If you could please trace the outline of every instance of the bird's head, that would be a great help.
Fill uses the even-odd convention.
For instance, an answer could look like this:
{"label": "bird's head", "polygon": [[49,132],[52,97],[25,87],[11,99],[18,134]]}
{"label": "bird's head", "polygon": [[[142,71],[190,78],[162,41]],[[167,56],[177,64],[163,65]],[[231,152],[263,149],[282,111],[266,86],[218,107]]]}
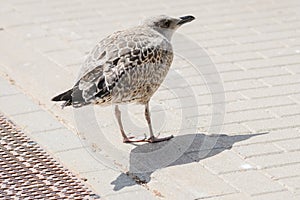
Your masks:
{"label": "bird's head", "polygon": [[143,23],[143,25],[145,25],[157,31],[166,37],[170,40],[174,32],[182,25],[189,22],[193,21],[195,18],[195,17],[190,15],[177,18],[170,17],[165,15],[160,15],[158,16],[153,17],[146,19]]}

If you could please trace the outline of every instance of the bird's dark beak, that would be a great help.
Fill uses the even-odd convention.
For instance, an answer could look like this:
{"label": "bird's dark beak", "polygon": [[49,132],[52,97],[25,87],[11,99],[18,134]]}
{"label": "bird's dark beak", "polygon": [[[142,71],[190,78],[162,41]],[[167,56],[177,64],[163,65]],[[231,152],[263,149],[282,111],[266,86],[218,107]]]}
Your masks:
{"label": "bird's dark beak", "polygon": [[180,19],[178,23],[177,24],[177,25],[181,25],[192,21],[196,18],[193,16],[190,15],[186,16],[180,17]]}

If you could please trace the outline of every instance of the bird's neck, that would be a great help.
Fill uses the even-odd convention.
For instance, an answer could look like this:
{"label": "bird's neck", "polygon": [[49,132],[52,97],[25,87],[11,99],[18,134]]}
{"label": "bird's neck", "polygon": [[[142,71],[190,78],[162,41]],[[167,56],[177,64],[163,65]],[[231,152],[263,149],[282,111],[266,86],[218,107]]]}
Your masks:
{"label": "bird's neck", "polygon": [[155,28],[152,28],[163,36],[170,42],[171,42],[172,37],[174,33],[174,31],[170,29]]}

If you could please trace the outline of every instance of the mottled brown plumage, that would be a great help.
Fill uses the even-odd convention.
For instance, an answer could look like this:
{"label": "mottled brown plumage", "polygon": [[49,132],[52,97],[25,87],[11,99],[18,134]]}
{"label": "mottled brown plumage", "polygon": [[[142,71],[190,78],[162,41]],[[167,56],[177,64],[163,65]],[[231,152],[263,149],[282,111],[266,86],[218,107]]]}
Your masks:
{"label": "mottled brown plumage", "polygon": [[139,26],[122,31],[115,32],[98,43],[88,56],[83,65],[78,80],[72,89],[53,98],[52,101],[65,101],[62,107],[71,105],[74,107],[80,107],[88,104],[107,105],[116,104],[116,114],[124,142],[129,142],[133,140],[128,139],[123,129],[121,118],[121,114],[118,108],[118,104],[129,103],[136,103],[145,105],[145,112],[150,131],[150,138],[141,141],[155,142],[169,139],[172,137],[158,139],[154,137],[152,130],[148,102],[165,78],[173,60],[173,55],[172,46],[170,42],[172,35],[178,27],[187,22],[193,21],[194,17],[188,16],[177,18],[173,18],[163,15],[161,16],[153,17],[146,20]]}

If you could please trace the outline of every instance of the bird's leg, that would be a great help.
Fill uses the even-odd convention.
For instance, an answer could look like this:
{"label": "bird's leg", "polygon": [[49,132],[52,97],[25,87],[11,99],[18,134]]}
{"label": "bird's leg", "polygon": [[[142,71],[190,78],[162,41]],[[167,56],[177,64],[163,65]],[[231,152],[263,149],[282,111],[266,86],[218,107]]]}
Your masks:
{"label": "bird's leg", "polygon": [[122,135],[123,137],[123,141],[128,140],[127,134],[126,136],[124,129],[123,128],[123,127],[121,119],[121,111],[119,109],[118,105],[115,105],[115,115],[118,122],[119,127]]}
{"label": "bird's leg", "polygon": [[145,140],[145,138],[140,140],[132,140],[130,139],[134,137],[131,137],[129,139],[125,133],[122,123],[121,116],[121,112],[118,106],[119,105],[115,105],[115,115],[117,119],[120,130],[123,138],[123,142],[125,143],[136,142],[144,142]]}
{"label": "bird's leg", "polygon": [[147,121],[149,129],[150,134],[150,138],[146,140],[151,143],[152,143],[164,141],[168,140],[174,137],[172,136],[174,135],[168,136],[170,137],[158,138],[154,136],[151,122],[151,118],[149,108],[149,103],[148,101],[145,105],[145,117]]}

